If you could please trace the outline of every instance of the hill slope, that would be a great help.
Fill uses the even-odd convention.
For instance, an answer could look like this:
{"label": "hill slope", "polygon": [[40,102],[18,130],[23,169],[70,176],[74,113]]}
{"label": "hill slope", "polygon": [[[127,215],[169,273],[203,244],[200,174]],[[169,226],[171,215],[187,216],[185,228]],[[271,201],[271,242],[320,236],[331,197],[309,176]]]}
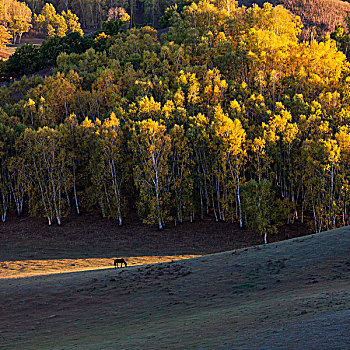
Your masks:
{"label": "hill slope", "polygon": [[1,343],[5,349],[139,349],[195,349],[235,349],[270,349],[272,344],[276,348],[302,349],[309,348],[325,349],[330,348],[345,348],[349,345],[350,313],[350,230],[348,227],[323,233],[272,244],[216,254],[179,262],[150,265],[116,270],[112,269],[10,280],[0,280],[0,332]]}
{"label": "hill slope", "polygon": [[4,60],[2,59],[6,60],[10,57],[11,53],[8,51],[4,49],[0,49],[0,60]]}
{"label": "hill slope", "polygon": [[350,3],[337,0],[239,0],[239,5],[244,5],[248,7],[255,3],[262,7],[265,2],[269,2],[274,5],[278,5],[280,4],[295,14],[300,16],[305,28],[304,33],[305,36],[309,35],[310,31],[315,31],[318,33],[324,34],[328,32],[333,32],[336,25],[339,23],[346,27],[344,19],[347,11],[350,11]]}

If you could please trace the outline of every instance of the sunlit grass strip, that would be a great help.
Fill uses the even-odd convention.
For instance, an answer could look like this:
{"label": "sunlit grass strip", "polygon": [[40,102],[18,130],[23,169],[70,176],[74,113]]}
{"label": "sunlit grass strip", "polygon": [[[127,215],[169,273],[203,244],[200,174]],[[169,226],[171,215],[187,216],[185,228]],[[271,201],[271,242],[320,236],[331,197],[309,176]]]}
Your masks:
{"label": "sunlit grass strip", "polygon": [[[64,273],[111,268],[114,268],[113,261],[114,256],[109,258],[99,258],[77,259],[28,260],[16,261],[6,261],[0,262],[0,279],[11,278],[21,278],[34,276]],[[201,255],[169,255],[165,256],[152,256],[130,257],[125,258],[129,267],[130,266],[150,264],[174,261],[198,257]]]}

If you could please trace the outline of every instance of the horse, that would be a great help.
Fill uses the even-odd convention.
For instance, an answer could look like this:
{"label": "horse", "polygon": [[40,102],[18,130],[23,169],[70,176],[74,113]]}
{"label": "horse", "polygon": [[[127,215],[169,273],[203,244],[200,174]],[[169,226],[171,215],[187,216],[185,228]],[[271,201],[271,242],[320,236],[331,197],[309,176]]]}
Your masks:
{"label": "horse", "polygon": [[119,263],[122,265],[119,267],[122,267],[124,263],[125,267],[127,267],[127,263],[126,263],[125,259],[121,258],[118,258],[114,260],[114,263],[115,269],[117,268]]}

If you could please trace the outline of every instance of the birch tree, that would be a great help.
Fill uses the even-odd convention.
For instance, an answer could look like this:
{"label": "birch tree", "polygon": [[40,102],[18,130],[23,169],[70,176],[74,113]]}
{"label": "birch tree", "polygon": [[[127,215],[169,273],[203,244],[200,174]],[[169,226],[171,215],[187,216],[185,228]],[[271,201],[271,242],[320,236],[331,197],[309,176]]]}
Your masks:
{"label": "birch tree", "polygon": [[62,135],[55,129],[45,127],[35,131],[30,129],[26,129],[24,134],[18,145],[24,157],[25,172],[29,201],[30,211],[32,215],[44,215],[47,219],[50,226],[56,220],[59,226],[62,222],[62,218],[68,213],[68,204],[66,198],[66,193],[71,189],[71,175],[68,169],[66,152],[62,145]]}
{"label": "birch tree", "polygon": [[99,135],[96,145],[95,161],[96,166],[95,171],[92,177],[95,187],[100,194],[100,204],[103,215],[118,220],[119,226],[122,226],[123,220],[122,216],[123,204],[123,195],[124,187],[128,174],[128,165],[126,159],[126,155],[123,148],[123,137],[119,119],[118,120],[113,112],[104,122],[98,131]]}
{"label": "birch tree", "polygon": [[220,106],[216,106],[214,117],[212,124],[212,131],[215,150],[218,173],[219,177],[217,187],[219,194],[221,188],[222,194],[220,194],[221,200],[223,206],[222,211],[222,219],[225,220],[226,216],[229,212],[230,202],[235,202],[237,215],[241,227],[243,226],[243,222],[241,200],[241,185],[243,181],[243,174],[246,152],[244,148],[246,133],[238,119],[232,120],[225,114]]}
{"label": "birch tree", "polygon": [[77,214],[80,215],[80,207],[79,188],[83,187],[83,181],[82,181],[84,170],[87,171],[86,166],[84,166],[83,157],[83,141],[85,129],[79,124],[77,118],[75,114],[71,114],[65,121],[65,122],[60,125],[59,129],[62,136],[62,145],[66,151],[67,165],[71,170],[74,201]]}
{"label": "birch tree", "polygon": [[172,146],[171,157],[171,182],[173,194],[175,211],[176,215],[175,221],[182,223],[185,219],[189,219],[191,222],[194,221],[195,211],[193,200],[193,192],[194,188],[193,177],[191,173],[193,166],[193,153],[188,139],[185,134],[184,128],[176,124],[170,131],[171,142]]}
{"label": "birch tree", "polygon": [[14,133],[13,129],[6,125],[0,122],[0,199],[1,203],[0,208],[1,218],[2,222],[5,222],[11,203],[11,176],[9,170],[9,165],[11,157],[13,152],[14,140]]}
{"label": "birch tree", "polygon": [[16,42],[20,43],[23,33],[27,32],[31,29],[32,25],[31,23],[32,19],[32,12],[28,6],[23,2],[11,1],[8,8],[9,19],[8,24],[8,30],[12,35],[12,43],[16,45]]}
{"label": "birch tree", "polygon": [[156,223],[161,231],[164,227],[166,222],[169,217],[169,208],[168,204],[170,197],[169,183],[170,179],[170,168],[169,163],[171,155],[171,139],[170,135],[166,133],[166,127],[161,123],[148,119],[136,123],[133,130],[132,149],[134,153],[134,177],[136,185],[139,191],[139,196],[138,211],[141,216],[145,217],[145,221],[151,223]]}

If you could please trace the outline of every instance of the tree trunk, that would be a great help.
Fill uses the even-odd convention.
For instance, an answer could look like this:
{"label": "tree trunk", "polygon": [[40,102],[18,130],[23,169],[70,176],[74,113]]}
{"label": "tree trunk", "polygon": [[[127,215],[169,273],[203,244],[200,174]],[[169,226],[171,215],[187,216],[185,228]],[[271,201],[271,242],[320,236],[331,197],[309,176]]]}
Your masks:
{"label": "tree trunk", "polygon": [[73,168],[73,173],[74,171],[73,180],[73,187],[75,202],[76,210],[78,215],[80,215],[80,213],[78,201],[76,187],[75,170],[74,166]]}

